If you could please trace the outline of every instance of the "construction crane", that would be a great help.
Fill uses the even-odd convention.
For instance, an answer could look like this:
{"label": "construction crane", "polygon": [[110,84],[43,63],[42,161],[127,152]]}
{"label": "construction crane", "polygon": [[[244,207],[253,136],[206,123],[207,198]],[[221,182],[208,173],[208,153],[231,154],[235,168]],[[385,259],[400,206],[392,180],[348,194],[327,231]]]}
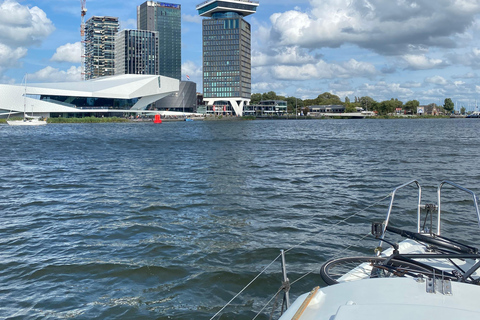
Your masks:
{"label": "construction crane", "polygon": [[86,0],[80,0],[81,6],[81,26],[80,30],[81,36],[81,76],[82,80],[85,80],[85,29],[85,16],[87,11],[86,4]]}

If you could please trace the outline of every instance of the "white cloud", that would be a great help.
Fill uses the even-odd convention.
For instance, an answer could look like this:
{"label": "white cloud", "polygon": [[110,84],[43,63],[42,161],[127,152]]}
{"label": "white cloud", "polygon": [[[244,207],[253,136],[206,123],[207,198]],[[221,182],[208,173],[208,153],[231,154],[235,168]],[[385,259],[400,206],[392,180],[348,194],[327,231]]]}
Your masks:
{"label": "white cloud", "polygon": [[51,61],[61,62],[80,63],[81,61],[81,42],[78,42],[74,43],[68,43],[57,48],[55,54],[52,56]]}
{"label": "white cloud", "polygon": [[262,93],[272,91],[276,91],[281,90],[286,86],[282,83],[278,82],[257,82],[253,84],[252,85],[252,93]]}
{"label": "white cloud", "polygon": [[197,82],[197,83],[201,82],[202,76],[202,68],[191,61],[187,61],[182,64],[181,69],[182,76],[184,76],[188,75],[192,81]]}
{"label": "white cloud", "polygon": [[1,43],[0,44],[0,70],[1,72],[1,68],[12,67],[16,65],[19,59],[24,57],[27,53],[27,49],[22,47],[16,48],[15,49]]}
{"label": "white cloud", "polygon": [[0,77],[0,83],[5,84],[15,84],[15,79],[8,77],[3,75],[3,76]]}
{"label": "white cloud", "polygon": [[476,73],[472,72],[468,72],[465,74],[460,74],[452,75],[452,78],[455,79],[473,79],[478,77],[478,75]]}
{"label": "white cloud", "polygon": [[52,23],[47,17],[44,11],[36,7],[29,8],[28,6],[24,6],[13,0],[6,0],[0,3],[0,76],[7,68],[16,67],[18,64],[18,60],[27,56],[27,48],[34,45],[39,45],[41,41],[51,34],[55,29]]}
{"label": "white cloud", "polygon": [[421,91],[422,99],[422,100],[427,101],[424,103],[431,103],[433,102],[439,104],[440,101],[445,97],[447,92],[442,88],[434,88],[432,89],[426,90],[422,92]]}
{"label": "white cloud", "polygon": [[137,27],[137,20],[135,19],[129,19],[125,20],[122,20],[119,22],[120,26],[120,30],[129,29],[136,29]]}
{"label": "white cloud", "polygon": [[474,47],[468,52],[461,54],[451,54],[449,55],[450,59],[454,62],[462,65],[471,67],[475,69],[480,69],[480,48]]}
{"label": "white cloud", "polygon": [[381,81],[374,84],[370,84],[366,83],[358,88],[356,95],[361,96],[369,96],[380,101],[387,100],[393,98],[397,98],[407,100],[411,98],[415,94],[410,88],[406,88],[398,83],[392,83]]}
{"label": "white cloud", "polygon": [[437,68],[444,67],[448,64],[447,63],[440,59],[434,59],[428,58],[424,55],[411,55],[409,54],[402,57],[404,60],[408,65],[407,69],[420,70],[432,69]]}
{"label": "white cloud", "polygon": [[425,80],[426,84],[427,83],[439,85],[445,85],[447,84],[447,80],[441,76],[436,75],[438,76],[428,77]]}
{"label": "white cloud", "polygon": [[374,0],[362,1],[340,0],[310,0],[312,10],[305,12],[291,10],[283,13],[275,13],[270,18],[272,26],[270,32],[272,43],[288,46],[298,45],[307,48],[316,48],[327,47],[336,48],[346,43],[351,43],[384,54],[418,53],[426,48],[434,46],[444,48],[452,48],[458,44],[454,39],[457,35],[462,34],[471,26],[476,16],[480,11],[480,2],[472,0],[438,0],[434,2],[430,0],[410,0],[394,1]]}
{"label": "white cloud", "polygon": [[263,74],[263,77],[272,77],[279,80],[304,80],[327,79],[337,78],[364,77],[370,77],[376,75],[377,73],[375,66],[369,63],[364,62],[360,62],[354,59],[350,59],[349,61],[332,63],[330,64],[323,60],[319,60],[313,63],[308,63],[297,65],[277,64],[277,65],[253,68],[255,73],[259,74]]}
{"label": "white cloud", "polygon": [[315,63],[316,58],[310,55],[305,51],[296,46],[294,47],[286,47],[274,48],[271,55],[261,52],[252,52],[252,65],[253,67],[273,65],[279,64],[292,65],[311,63]]}
{"label": "white cloud", "polygon": [[81,79],[81,68],[79,65],[78,67],[72,66],[66,71],[55,68],[49,66],[29,75],[29,79],[42,82],[61,82],[65,81],[69,82],[80,81]]}
{"label": "white cloud", "polygon": [[36,6],[34,7],[23,6],[16,1],[12,0],[6,0],[0,4],[0,43],[1,43],[14,47],[25,47],[33,45],[37,45],[44,39],[52,33],[55,29],[52,22],[47,17],[45,12]]}
{"label": "white cloud", "polygon": [[198,15],[194,15],[182,14],[182,20],[188,22],[190,22],[200,24],[202,23],[202,17]]}
{"label": "white cloud", "polygon": [[402,88],[418,88],[422,86],[423,85],[419,82],[409,81],[410,82],[406,82],[401,85]]}

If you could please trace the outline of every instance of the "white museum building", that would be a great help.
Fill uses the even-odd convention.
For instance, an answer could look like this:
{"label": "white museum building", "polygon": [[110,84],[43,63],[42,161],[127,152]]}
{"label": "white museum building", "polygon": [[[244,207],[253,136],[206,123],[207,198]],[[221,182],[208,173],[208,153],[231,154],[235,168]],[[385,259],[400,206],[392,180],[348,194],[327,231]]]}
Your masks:
{"label": "white museum building", "polygon": [[67,117],[92,114],[105,115],[146,112],[147,107],[156,101],[179,91],[179,80],[163,76],[153,75],[144,75],[127,74],[98,78],[86,81],[72,82],[46,83],[37,83],[17,85],[0,84],[0,117],[21,115],[25,112],[30,115],[44,117]]}

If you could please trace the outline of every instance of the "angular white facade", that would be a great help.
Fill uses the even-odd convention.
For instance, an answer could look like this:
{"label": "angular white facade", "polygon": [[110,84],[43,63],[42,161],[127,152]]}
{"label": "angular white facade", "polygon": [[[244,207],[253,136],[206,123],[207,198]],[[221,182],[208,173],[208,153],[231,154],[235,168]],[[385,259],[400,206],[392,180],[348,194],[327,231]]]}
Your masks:
{"label": "angular white facade", "polygon": [[[155,75],[117,75],[119,76],[104,77],[86,81],[76,82],[48,83],[30,84],[26,86],[14,85],[0,85],[0,114],[14,113],[24,114],[24,107],[27,113],[49,117],[49,113],[76,113],[101,112],[105,113],[132,112],[140,112],[152,103],[179,90],[179,80],[167,77]],[[74,102],[83,99],[111,99],[117,101],[131,101],[138,98],[127,108],[117,107],[110,105],[97,105],[93,108],[86,105],[79,106]],[[42,97],[43,101],[29,96]]]}

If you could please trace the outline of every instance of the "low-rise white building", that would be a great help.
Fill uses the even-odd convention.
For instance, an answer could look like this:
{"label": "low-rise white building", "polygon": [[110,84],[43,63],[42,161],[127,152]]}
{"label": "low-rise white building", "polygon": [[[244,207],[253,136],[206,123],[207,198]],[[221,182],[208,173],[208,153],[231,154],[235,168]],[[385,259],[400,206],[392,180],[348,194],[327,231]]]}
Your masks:
{"label": "low-rise white building", "polygon": [[179,80],[163,76],[153,75],[133,75],[128,74],[108,77],[103,77],[86,81],[51,83],[43,83],[20,85],[0,85],[0,115],[4,117],[9,114],[23,114],[24,111],[35,116],[51,117],[52,115],[65,117],[74,114],[100,113],[104,114],[121,113],[143,113],[149,105],[179,90]]}

